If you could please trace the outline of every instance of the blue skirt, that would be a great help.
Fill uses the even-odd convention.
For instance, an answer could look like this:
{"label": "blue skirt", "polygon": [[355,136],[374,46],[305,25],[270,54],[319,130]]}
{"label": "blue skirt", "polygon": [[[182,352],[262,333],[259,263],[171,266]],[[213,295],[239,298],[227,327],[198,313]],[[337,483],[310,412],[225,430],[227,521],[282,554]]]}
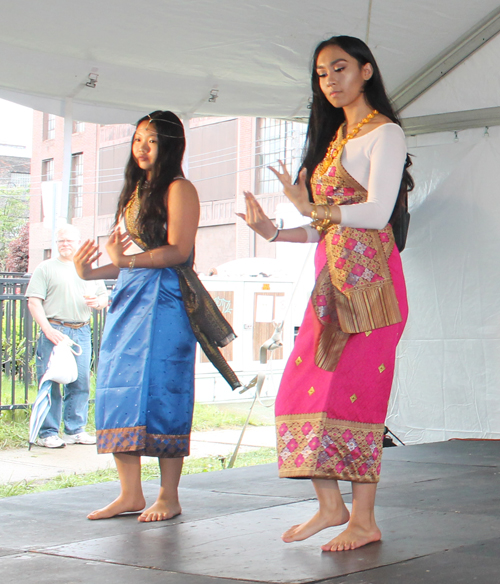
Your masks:
{"label": "blue skirt", "polygon": [[194,397],[194,366],[196,341],[184,307],[177,274],[172,268],[159,269],[122,269],[112,296],[112,300],[107,317],[100,352],[96,388],[96,413],[97,447],[99,453],[125,453],[158,457],[183,457],[188,456]]}

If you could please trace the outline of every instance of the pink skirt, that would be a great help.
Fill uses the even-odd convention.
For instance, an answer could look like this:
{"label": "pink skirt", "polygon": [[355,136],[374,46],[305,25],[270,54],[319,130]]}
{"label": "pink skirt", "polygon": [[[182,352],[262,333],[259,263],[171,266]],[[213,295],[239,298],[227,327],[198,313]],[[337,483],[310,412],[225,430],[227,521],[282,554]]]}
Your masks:
{"label": "pink skirt", "polygon": [[[378,482],[380,477],[384,426],[394,373],[396,348],[407,320],[408,310],[404,277],[399,252],[395,246],[388,262],[403,322],[386,327],[351,335],[334,372],[325,371],[315,365],[315,352],[318,338],[322,327],[309,300],[304,319],[282,378],[275,406],[280,477],[337,479],[358,482]],[[317,276],[327,261],[324,242],[318,244],[315,260]]]}

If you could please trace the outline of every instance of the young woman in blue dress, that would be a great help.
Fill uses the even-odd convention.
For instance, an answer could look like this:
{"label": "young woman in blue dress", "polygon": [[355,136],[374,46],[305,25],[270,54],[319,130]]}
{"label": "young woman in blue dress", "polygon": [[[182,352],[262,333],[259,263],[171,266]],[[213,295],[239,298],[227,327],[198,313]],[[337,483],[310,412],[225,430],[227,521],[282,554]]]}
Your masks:
{"label": "young woman in blue dress", "polygon": [[[104,519],[128,512],[139,513],[140,522],[167,520],[181,513],[178,491],[184,456],[188,455],[194,395],[194,364],[196,340],[186,312],[176,267],[191,265],[199,215],[199,201],[195,187],[184,177],[181,165],[185,148],[184,128],[178,117],[169,111],[156,111],[139,120],[132,142],[131,153],[125,172],[125,183],[119,199],[114,230],[105,247],[112,263],[104,266],[91,268],[100,255],[94,242],[87,240],[74,257],[78,272],[84,280],[118,278],[108,313],[101,347],[96,387],[96,414],[97,446],[100,453],[113,453],[121,484],[121,492],[114,501],[88,515],[89,520]],[[141,484],[141,456],[158,456],[161,473],[160,491],[154,504],[145,510],[146,503]]]}

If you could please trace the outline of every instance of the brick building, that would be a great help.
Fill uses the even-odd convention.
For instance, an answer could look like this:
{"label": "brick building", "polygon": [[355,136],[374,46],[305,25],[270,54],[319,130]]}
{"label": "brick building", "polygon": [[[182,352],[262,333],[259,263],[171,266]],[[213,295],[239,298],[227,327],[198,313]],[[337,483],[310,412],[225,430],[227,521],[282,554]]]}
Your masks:
{"label": "brick building", "polygon": [[[187,132],[188,140],[186,174],[195,185],[200,196],[201,216],[196,245],[196,270],[206,273],[212,268],[231,260],[252,257],[274,257],[275,247],[254,234],[235,214],[236,210],[244,211],[243,190],[254,191],[268,216],[275,218],[276,205],[284,201],[278,182],[267,168],[269,164],[275,165],[278,159],[286,160],[295,169],[300,158],[305,129],[303,124],[278,120],[247,118],[197,118],[191,120]],[[134,126],[125,124],[102,125],[74,122],[72,136],[70,193],[67,201],[62,197],[64,209],[56,213],[79,227],[83,237],[97,240],[102,252],[113,222],[118,198],[123,182],[123,170],[129,155]],[[53,211],[51,197],[56,197],[62,180],[63,164],[64,120],[50,114],[34,111],[33,124],[33,150],[31,164],[30,245],[30,271],[51,255],[52,239],[51,222]],[[100,259],[101,264],[108,261],[105,252]]]}
{"label": "brick building", "polygon": [[0,188],[5,188],[28,187],[30,183],[30,171],[31,159],[27,157],[6,155],[0,155]]}

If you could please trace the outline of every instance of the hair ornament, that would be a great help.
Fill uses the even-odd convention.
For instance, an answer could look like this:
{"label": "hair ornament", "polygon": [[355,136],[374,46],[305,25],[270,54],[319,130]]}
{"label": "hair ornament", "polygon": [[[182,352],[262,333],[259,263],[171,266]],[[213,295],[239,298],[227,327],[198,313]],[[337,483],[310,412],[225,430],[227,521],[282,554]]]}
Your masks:
{"label": "hair ornament", "polygon": [[146,129],[148,128],[151,123],[161,122],[162,123],[167,123],[175,125],[179,127],[183,128],[183,124],[173,121],[160,118],[153,118],[150,114],[146,114],[149,119]]}

